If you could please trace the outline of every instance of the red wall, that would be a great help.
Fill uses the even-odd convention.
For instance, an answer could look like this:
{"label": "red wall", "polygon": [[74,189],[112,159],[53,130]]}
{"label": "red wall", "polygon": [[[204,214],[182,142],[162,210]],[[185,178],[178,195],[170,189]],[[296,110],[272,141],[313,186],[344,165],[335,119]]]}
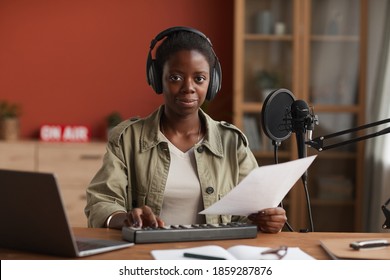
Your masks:
{"label": "red wall", "polygon": [[143,1],[127,0],[0,0],[0,100],[4,99],[22,104],[21,133],[23,138],[37,137],[40,124],[82,124],[91,126],[94,138],[104,138],[105,118],[111,111],[118,111],[126,118],[136,115],[145,116],[163,102],[161,96],[156,95],[146,82],[145,64],[150,42],[159,31],[174,25],[182,25],[195,27],[205,33],[211,40],[222,65],[223,73],[223,81],[222,90],[209,107],[209,113],[217,119],[231,120],[233,29],[233,1],[219,0],[147,0]]}

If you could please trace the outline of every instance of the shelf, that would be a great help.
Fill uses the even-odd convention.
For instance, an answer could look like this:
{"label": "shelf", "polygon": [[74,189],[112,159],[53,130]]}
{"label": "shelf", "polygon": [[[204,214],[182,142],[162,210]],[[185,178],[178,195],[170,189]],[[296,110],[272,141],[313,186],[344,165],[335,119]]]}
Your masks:
{"label": "shelf", "polygon": [[262,103],[256,102],[246,102],[242,104],[242,110],[249,113],[260,113],[262,108]]}
{"label": "shelf", "polygon": [[[359,113],[361,112],[361,108],[359,106],[355,105],[338,105],[316,104],[309,104],[309,106],[313,107],[315,113],[320,112],[333,112],[338,113],[336,112],[345,113]],[[243,102],[241,106],[241,108],[244,112],[253,113],[257,113],[261,112],[263,103],[261,102]]]}
{"label": "shelf", "polygon": [[[260,152],[254,152],[255,157],[261,158],[274,159],[274,152],[272,151],[262,151]],[[284,159],[287,160],[287,159],[289,160],[291,156],[289,152],[283,151],[278,151],[278,153],[279,161]]]}
{"label": "shelf", "polygon": [[315,207],[319,207],[344,206],[353,207],[354,205],[354,200],[347,200],[329,199],[311,199],[311,205]]}
{"label": "shelf", "polygon": [[269,34],[271,35],[257,34],[245,34],[244,39],[250,41],[291,41],[293,40],[293,36],[291,35],[277,35]]}
{"label": "shelf", "polygon": [[312,42],[322,42],[320,43],[327,42],[342,42],[340,43],[347,42],[352,42],[359,43],[359,36],[351,35],[312,35],[310,38]]}
{"label": "shelf", "polygon": [[317,112],[331,112],[338,113],[336,112],[343,113],[359,113],[362,111],[361,110],[360,106],[354,105],[333,105],[321,104],[317,104],[313,105],[309,105],[314,107],[315,114]]}
{"label": "shelf", "polygon": [[341,159],[345,159],[356,160],[357,157],[356,152],[351,152],[339,151],[338,152],[336,148],[334,151],[328,150],[324,150],[326,151],[319,152],[313,148],[308,147],[308,154],[309,156],[313,155],[317,155],[317,158],[318,160],[323,159],[328,159],[332,160]]}

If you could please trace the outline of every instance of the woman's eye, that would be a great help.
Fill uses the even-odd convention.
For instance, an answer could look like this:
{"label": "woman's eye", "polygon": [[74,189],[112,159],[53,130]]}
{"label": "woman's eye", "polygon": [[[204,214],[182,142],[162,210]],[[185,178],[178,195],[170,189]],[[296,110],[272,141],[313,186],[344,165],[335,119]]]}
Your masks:
{"label": "woman's eye", "polygon": [[203,76],[199,76],[195,78],[196,82],[200,83],[205,81],[207,79]]}
{"label": "woman's eye", "polygon": [[172,81],[180,81],[181,79],[182,78],[178,75],[171,75],[169,79]]}

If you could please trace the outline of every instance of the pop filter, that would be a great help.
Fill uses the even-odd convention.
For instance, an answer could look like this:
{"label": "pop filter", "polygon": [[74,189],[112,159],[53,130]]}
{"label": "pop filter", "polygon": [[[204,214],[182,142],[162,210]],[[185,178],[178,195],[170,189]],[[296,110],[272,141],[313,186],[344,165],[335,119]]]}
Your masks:
{"label": "pop filter", "polygon": [[263,105],[262,110],[262,124],[264,133],[272,140],[278,143],[286,139],[290,136],[292,132],[291,123],[291,106],[295,99],[294,95],[290,91],[286,89],[279,89],[270,93],[266,98]]}

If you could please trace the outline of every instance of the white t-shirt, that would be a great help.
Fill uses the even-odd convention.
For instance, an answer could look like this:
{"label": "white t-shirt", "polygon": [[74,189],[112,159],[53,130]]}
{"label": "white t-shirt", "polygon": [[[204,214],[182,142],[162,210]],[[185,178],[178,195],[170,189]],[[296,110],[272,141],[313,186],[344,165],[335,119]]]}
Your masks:
{"label": "white t-shirt", "polygon": [[160,132],[163,137],[168,143],[171,159],[169,171],[165,189],[162,210],[159,217],[165,222],[165,225],[180,225],[201,224],[205,223],[205,216],[197,214],[203,210],[203,204],[200,183],[197,175],[194,151],[194,147],[184,153],[174,145]]}

